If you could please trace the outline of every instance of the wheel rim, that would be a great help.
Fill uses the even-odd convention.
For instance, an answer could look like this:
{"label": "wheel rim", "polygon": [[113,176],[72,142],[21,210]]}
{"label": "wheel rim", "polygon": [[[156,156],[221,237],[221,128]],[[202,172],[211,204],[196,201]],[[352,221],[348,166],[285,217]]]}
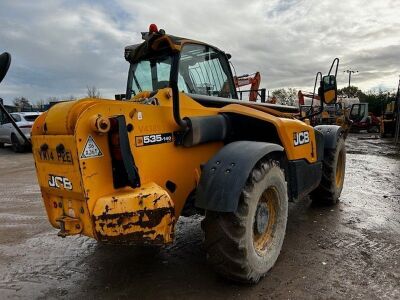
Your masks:
{"label": "wheel rim", "polygon": [[271,243],[273,238],[276,222],[276,215],[278,211],[278,193],[275,187],[268,187],[261,196],[258,203],[257,208],[254,219],[253,234],[253,243],[255,251],[260,255],[264,255],[268,247]]}
{"label": "wheel rim", "polygon": [[344,177],[344,150],[340,151],[336,168],[336,184],[337,188],[340,188],[342,184]]}

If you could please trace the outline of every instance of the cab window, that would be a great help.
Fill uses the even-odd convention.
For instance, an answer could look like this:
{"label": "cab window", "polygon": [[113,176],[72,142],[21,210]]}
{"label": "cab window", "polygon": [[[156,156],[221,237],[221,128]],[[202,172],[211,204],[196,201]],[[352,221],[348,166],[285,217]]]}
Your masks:
{"label": "cab window", "polygon": [[229,75],[229,66],[224,54],[207,45],[187,44],[182,48],[179,69],[178,87],[194,94],[213,96],[228,98],[234,98],[234,88]]}
{"label": "cab window", "polygon": [[361,120],[366,113],[366,106],[361,104],[353,104],[352,109],[351,107],[350,115],[351,119],[356,121]]}

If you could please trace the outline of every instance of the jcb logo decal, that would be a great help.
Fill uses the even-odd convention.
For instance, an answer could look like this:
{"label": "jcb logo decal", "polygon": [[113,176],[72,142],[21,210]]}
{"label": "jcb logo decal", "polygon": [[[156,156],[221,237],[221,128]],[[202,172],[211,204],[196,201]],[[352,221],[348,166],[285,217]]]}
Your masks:
{"label": "jcb logo decal", "polygon": [[294,146],[297,146],[309,143],[310,141],[309,136],[309,132],[307,131],[301,131],[303,132],[294,133]]}
{"label": "jcb logo decal", "polygon": [[53,175],[49,175],[49,179],[48,183],[50,187],[59,189],[62,188],[63,188],[67,190],[72,190],[73,188],[71,181],[68,178],[60,176]]}

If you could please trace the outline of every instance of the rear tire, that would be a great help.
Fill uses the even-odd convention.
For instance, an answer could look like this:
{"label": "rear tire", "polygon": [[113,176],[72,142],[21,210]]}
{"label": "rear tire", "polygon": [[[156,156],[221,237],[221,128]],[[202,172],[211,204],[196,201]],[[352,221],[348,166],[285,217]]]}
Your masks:
{"label": "rear tire", "polygon": [[12,148],[15,153],[20,153],[24,151],[24,147],[19,141],[19,140],[15,134],[12,134],[11,136]]}
{"label": "rear tire", "polygon": [[4,148],[4,143],[2,142],[0,142],[0,148]]}
{"label": "rear tire", "polygon": [[288,196],[284,173],[276,160],[265,160],[258,163],[252,171],[242,192],[236,213],[223,213],[207,211],[206,216],[202,223],[202,227],[205,233],[205,245],[208,261],[218,273],[231,280],[248,283],[256,283],[273,267],[280,253],[285,234],[288,210]]}
{"label": "rear tire", "polygon": [[319,186],[311,193],[311,197],[314,204],[327,206],[336,204],[339,200],[343,187],[344,180],[345,174],[346,156],[345,141],[341,135],[337,142],[336,149],[325,149],[324,156],[321,181]]}

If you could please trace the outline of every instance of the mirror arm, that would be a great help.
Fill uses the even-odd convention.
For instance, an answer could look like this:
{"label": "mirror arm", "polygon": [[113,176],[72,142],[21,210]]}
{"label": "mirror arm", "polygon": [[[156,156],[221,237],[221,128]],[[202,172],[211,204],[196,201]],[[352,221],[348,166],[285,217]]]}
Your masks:
{"label": "mirror arm", "polygon": [[[318,80],[318,77],[320,77],[320,83],[322,80],[322,74],[321,72],[317,72],[316,75],[314,85],[312,100],[311,105],[311,110],[313,109],[313,105],[315,94],[317,84]],[[300,120],[303,120],[310,117],[320,114],[323,110],[323,103],[322,98],[320,99],[321,103],[320,111],[306,115],[305,117],[301,117]]]}
{"label": "mirror arm", "polygon": [[[320,77],[320,81],[322,81],[322,74],[321,72],[317,72],[316,75],[314,85],[313,94],[311,106],[312,109],[315,95],[315,93],[318,80],[318,76]],[[322,98],[321,101],[322,103]]]}
{"label": "mirror arm", "polygon": [[335,75],[335,78],[337,78],[337,75],[339,63],[339,58],[335,58],[332,63],[332,64],[328,73],[328,75],[330,75],[333,68],[335,64],[336,61]]}

